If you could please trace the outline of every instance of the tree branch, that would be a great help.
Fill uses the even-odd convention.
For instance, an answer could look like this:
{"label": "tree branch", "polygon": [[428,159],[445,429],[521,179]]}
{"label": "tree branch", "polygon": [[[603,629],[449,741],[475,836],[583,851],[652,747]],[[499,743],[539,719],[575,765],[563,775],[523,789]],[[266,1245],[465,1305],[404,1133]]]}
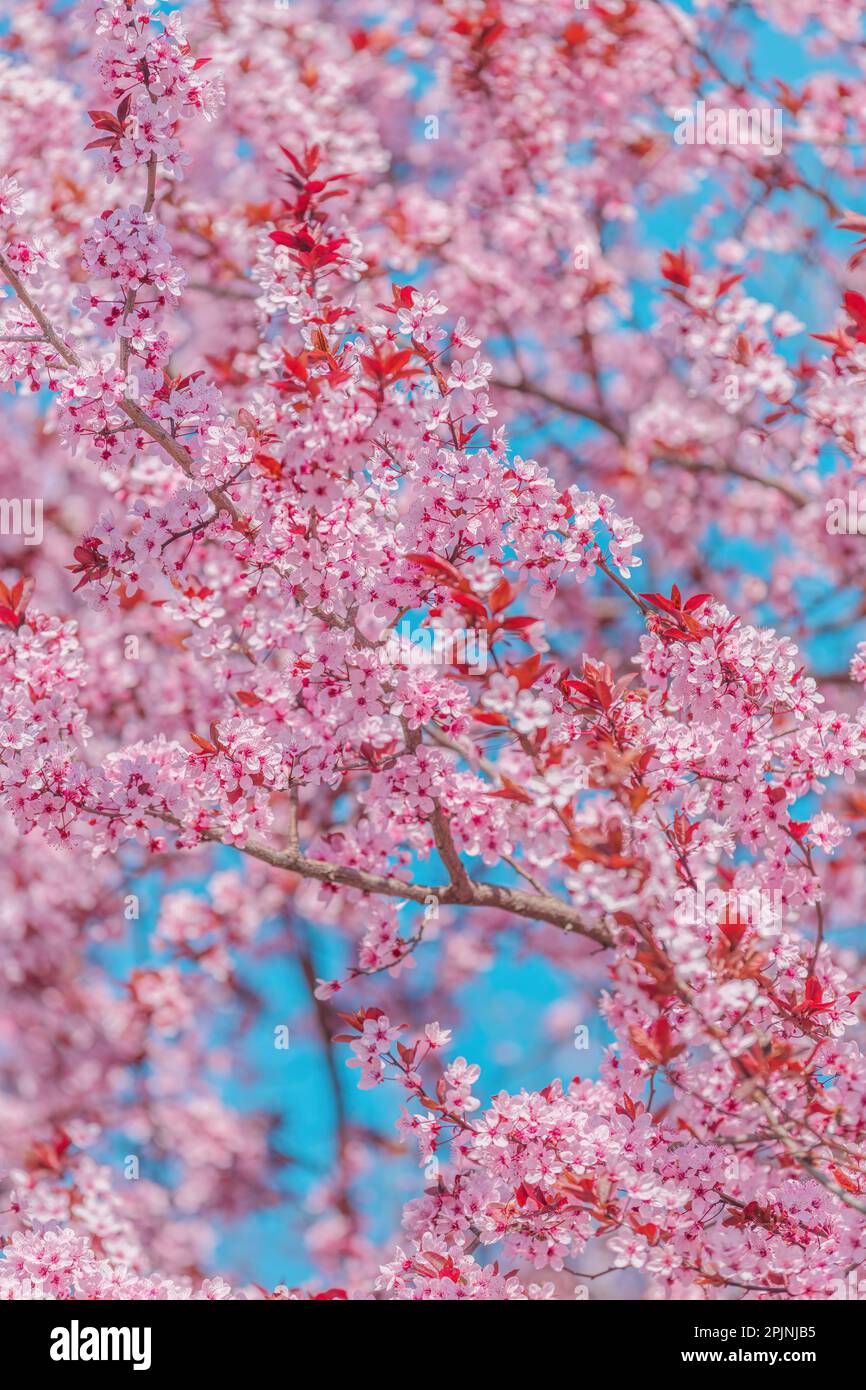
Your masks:
{"label": "tree branch", "polygon": [[499,389],[533,397],[563,412],[595,424],[614,436],[621,444],[625,444],[627,438],[625,432],[607,416],[595,410],[554,394],[539,385],[524,378],[516,382],[510,382],[495,378],[489,384]]}
{"label": "tree branch", "polygon": [[[54,328],[47,316],[32,296],[5,256],[0,251],[0,271],[18,298],[39,325],[44,336],[68,368],[81,369],[81,359],[78,354]],[[135,425],[146,433],[170,455],[190,480],[195,480],[195,465],[193,457],[181,442],[173,437],[160,425],[145,413],[136,402],[125,396],[117,403],[119,408]],[[246,525],[245,520],[233,502],[222,491],[215,489],[207,494],[216,508],[227,513],[241,530]]]}
{"label": "tree branch", "polygon": [[[658,453],[658,462],[694,473],[707,472],[721,477],[734,476],[778,491],[789,499],[796,507],[803,508],[809,499],[792,484],[768,474],[754,473],[732,461],[726,461],[718,465],[708,461],[692,459],[681,455]],[[560,411],[595,424],[608,433],[625,447],[628,441],[627,432],[607,414],[579,404],[550,392],[538,384],[523,378],[515,383],[493,378],[490,384],[501,389],[533,397]]]}
{"label": "tree branch", "polygon": [[[530,893],[518,888],[478,882],[469,878],[464,868],[464,882],[444,885],[424,885],[346,865],[311,858],[293,849],[279,850],[255,840],[236,846],[240,851],[272,866],[306,878],[356,889],[365,893],[405,899],[423,904],[432,895],[442,905],[492,908],[547,923],[588,938],[605,948],[613,945],[612,935],[606,928],[584,922],[577,911],[564,901],[548,893]],[[204,841],[226,844],[218,830],[211,829],[203,832]],[[180,823],[172,817],[163,817],[179,827]]]}

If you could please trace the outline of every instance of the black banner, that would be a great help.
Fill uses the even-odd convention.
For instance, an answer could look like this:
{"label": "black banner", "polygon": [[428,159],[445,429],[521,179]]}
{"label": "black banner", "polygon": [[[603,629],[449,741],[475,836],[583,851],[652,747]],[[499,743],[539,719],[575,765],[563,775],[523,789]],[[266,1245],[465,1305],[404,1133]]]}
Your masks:
{"label": "black banner", "polygon": [[[380,1339],[370,1347],[369,1334],[372,1319],[381,1338],[381,1311],[366,1304],[360,1328],[346,1305],[321,1311],[310,1325],[296,1303],[270,1308],[248,1302],[223,1301],[217,1306],[203,1302],[80,1303],[37,1301],[1,1304],[0,1335],[7,1350],[13,1346],[27,1368],[57,1384],[76,1376],[162,1376],[179,1372],[214,1373],[222,1384],[228,1375],[263,1372],[267,1364],[290,1375],[304,1334],[328,1340],[318,1348],[330,1378],[342,1370],[354,1375],[363,1363],[368,1374],[386,1368],[389,1353]],[[515,1310],[529,1335],[577,1338],[582,1365],[598,1363],[618,1373],[643,1377],[678,1372],[699,1382],[707,1370],[758,1372],[783,1385],[786,1376],[804,1369],[822,1374],[858,1365],[862,1323],[857,1302],[736,1301],[724,1302],[576,1302],[565,1325],[548,1304],[540,1314]],[[486,1359],[495,1341],[486,1325],[461,1321],[462,1329],[475,1331]],[[423,1318],[424,1338],[450,1331],[456,1324],[442,1324],[441,1308],[432,1324]],[[348,1317],[357,1338],[333,1338]],[[394,1329],[418,1328],[398,1315]],[[316,1355],[316,1340],[309,1341],[305,1358]],[[449,1360],[444,1348],[441,1369],[447,1371]],[[472,1346],[464,1344],[461,1359]]]}

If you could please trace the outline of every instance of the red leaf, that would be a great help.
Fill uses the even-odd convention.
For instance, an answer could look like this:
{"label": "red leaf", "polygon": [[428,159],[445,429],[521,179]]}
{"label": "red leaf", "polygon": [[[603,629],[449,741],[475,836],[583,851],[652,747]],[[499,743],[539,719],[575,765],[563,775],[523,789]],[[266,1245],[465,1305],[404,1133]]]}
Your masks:
{"label": "red leaf", "polygon": [[666,251],[662,253],[660,264],[661,273],[666,279],[679,286],[686,287],[690,285],[693,273],[692,267],[686,256],[685,251],[681,249],[678,253]]}
{"label": "red leaf", "polygon": [[492,592],[489,599],[490,611],[495,614],[507,608],[518,594],[518,588],[503,577]]}
{"label": "red leaf", "polygon": [[483,603],[473,596],[454,589],[449,589],[449,594],[452,601],[460,607],[476,616],[487,619],[487,612]]}
{"label": "red leaf", "polygon": [[709,601],[713,598],[711,594],[698,594],[689,598],[684,605],[683,612],[691,612],[698,608],[704,603]]}
{"label": "red leaf", "polygon": [[504,715],[494,712],[477,708],[472,710],[472,717],[478,722],[495,727],[508,727],[508,720]]}
{"label": "red leaf", "polygon": [[408,553],[406,558],[429,572],[441,577],[447,578],[452,584],[462,589],[467,588],[467,583],[457,569],[447,560],[434,554]]}
{"label": "red leaf", "polygon": [[533,625],[538,620],[530,615],[520,615],[505,619],[501,625],[503,629],[510,631],[520,631]]}
{"label": "red leaf", "polygon": [[515,666],[508,665],[508,675],[517,678],[519,690],[529,689],[541,673],[541,654],[535,653],[522,662]]}
{"label": "red leaf", "polygon": [[859,1193],[861,1189],[858,1183],[852,1180],[844,1171],[837,1167],[832,1168],[833,1175],[840,1186],[850,1193]]}
{"label": "red leaf", "polygon": [[859,327],[866,326],[866,298],[858,292],[850,291],[844,294],[843,300],[846,310]]}

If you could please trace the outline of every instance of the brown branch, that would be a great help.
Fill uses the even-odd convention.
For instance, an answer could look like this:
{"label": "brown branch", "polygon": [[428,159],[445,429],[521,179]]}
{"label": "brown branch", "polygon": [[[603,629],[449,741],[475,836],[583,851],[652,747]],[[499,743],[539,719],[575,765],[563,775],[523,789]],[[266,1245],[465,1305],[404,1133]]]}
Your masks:
{"label": "brown branch", "polygon": [[755,473],[732,461],[727,460],[718,465],[702,460],[697,460],[677,455],[668,455],[660,454],[657,461],[694,473],[709,473],[721,478],[730,475],[777,491],[786,497],[798,508],[805,507],[809,499],[797,488],[783,479],[775,477],[769,474]]}
{"label": "brown branch", "polygon": [[[657,462],[695,473],[711,473],[720,477],[733,476],[776,490],[785,496],[798,508],[806,506],[809,498],[792,484],[768,474],[753,472],[730,460],[717,465],[705,460],[695,460],[681,455],[658,453]],[[627,432],[605,412],[587,407],[553,393],[526,378],[514,382],[493,379],[491,384],[498,388],[534,397],[560,411],[595,424],[609,434],[625,447],[628,441]]]}
{"label": "brown branch", "polygon": [[[434,808],[430,821],[437,850],[451,882],[462,893],[471,892],[471,884],[465,867],[454,843],[448,817],[439,800],[434,798]],[[422,733],[420,729],[410,729],[406,721],[401,719],[407,749],[414,754],[422,742]]]}
{"label": "brown branch", "polygon": [[454,844],[448,817],[437,800],[430,821],[437,850],[452,883],[462,892],[471,891],[471,884],[466,869]]}
{"label": "brown branch", "polygon": [[495,378],[491,380],[491,386],[504,390],[534,397],[563,412],[593,423],[611,434],[622,444],[626,443],[626,433],[606,415],[592,408],[556,395],[535,383],[524,378],[516,382],[510,382]]}
{"label": "brown branch", "polygon": [[[158,163],[156,153],[152,151],[147,166],[147,191],[143,211],[146,215],[151,212],[155,199],[156,190],[157,168]],[[122,337],[120,344],[119,359],[122,373],[126,378],[131,349],[129,337]],[[136,304],[138,289],[130,287],[127,291],[121,322],[125,323]]]}
{"label": "brown branch", "polygon": [[[67,367],[80,370],[81,360],[78,354],[54,328],[47,316],[32,296],[5,256],[0,251],[0,271],[18,298],[38,324],[44,336]],[[181,442],[170,435],[164,428],[145,413],[137,403],[125,396],[118,402],[119,409],[137,426],[146,433],[170,455],[189,479],[195,480],[195,463],[193,457]],[[227,513],[240,529],[247,524],[236,506],[222,491],[216,489],[207,493],[214,506]]]}
{"label": "brown branch", "polygon": [[821,1185],[845,1204],[862,1214],[866,1215],[866,1203],[844,1189],[824,1174],[802,1150],[786,1130],[775,1118],[769,1096],[762,1090],[756,1090],[755,1099],[765,1115],[768,1127],[800,1166]]}
{"label": "brown branch", "polygon": [[[312,858],[293,849],[278,850],[255,839],[234,847],[272,867],[294,873],[302,877],[355,889],[364,893],[405,899],[422,904],[432,895],[442,905],[488,908],[543,922],[586,937],[605,947],[613,945],[612,935],[606,928],[584,922],[577,911],[566,902],[549,893],[530,893],[518,888],[478,882],[469,878],[464,869],[465,882],[442,885],[424,885],[342,864]],[[217,829],[203,831],[203,840],[214,843],[226,843]],[[180,827],[181,822],[163,813],[162,818]]]}
{"label": "brown branch", "polygon": [[335,1058],[332,1038],[336,1023],[331,1006],[316,995],[317,971],[309,945],[305,944],[299,948],[298,958],[303,978],[310,997],[317,1029],[322,1043],[322,1055],[333,1099],[336,1123],[338,1159],[342,1156],[343,1149],[348,1136],[348,1120],[342,1082],[342,1075]]}

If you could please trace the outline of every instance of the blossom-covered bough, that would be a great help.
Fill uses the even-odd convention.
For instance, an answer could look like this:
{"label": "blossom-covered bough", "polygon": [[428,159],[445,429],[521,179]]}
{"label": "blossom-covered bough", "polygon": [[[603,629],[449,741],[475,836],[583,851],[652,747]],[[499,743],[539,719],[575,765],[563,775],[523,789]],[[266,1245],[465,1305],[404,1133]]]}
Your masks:
{"label": "blossom-covered bough", "polygon": [[[7,849],[0,871],[2,1295],[9,1298],[567,1298],[591,1296],[834,1298],[866,1259],[866,1062],[861,1051],[861,953],[839,933],[862,919],[866,650],[857,646],[865,567],[861,536],[830,533],[827,501],[855,490],[866,468],[866,303],[836,227],[866,233],[855,205],[866,86],[838,62],[861,48],[857,5],[761,0],[755,23],[817,32],[814,75],[795,90],[717,60],[741,16],[635,0],[396,0],[384,25],[361,2],[199,0],[169,14],[142,0],[102,0],[66,11],[23,0],[2,40],[0,381],[17,391],[0,448],[0,492],[44,506],[42,544],[4,537],[0,591],[0,781]],[[307,1242],[319,1274],[301,1288],[225,1282],[209,1252],[214,1228],[278,1200],[274,1116],[234,1109],[223,1096],[214,1026],[231,1009],[268,1032],[243,964],[276,951],[297,961],[309,992],[308,1026],[324,1047],[336,1122],[333,1169],[311,1198]],[[481,1098],[479,1067],[452,1047],[454,991],[489,965],[507,932],[552,964],[572,998],[597,999],[609,1040],[599,1074]],[[344,1093],[346,1057],[366,1089],[387,1082],[402,1090],[401,1139],[421,1159],[417,1191],[392,1239],[375,1241],[352,1194],[363,1173],[391,1162],[392,1141],[354,1120]],[[724,108],[774,105],[785,114],[784,148],[676,143],[668,113],[703,100]],[[813,324],[750,294],[783,255],[807,268],[816,286]],[[648,251],[641,220],[702,188],[688,250]],[[163,887],[153,940],[139,933],[137,888],[153,872]],[[820,672],[821,637],[842,641],[851,669]],[[342,973],[322,980],[314,941],[332,937]],[[428,954],[433,979],[414,987],[411,967]],[[731,563],[744,538],[760,561]]]}

